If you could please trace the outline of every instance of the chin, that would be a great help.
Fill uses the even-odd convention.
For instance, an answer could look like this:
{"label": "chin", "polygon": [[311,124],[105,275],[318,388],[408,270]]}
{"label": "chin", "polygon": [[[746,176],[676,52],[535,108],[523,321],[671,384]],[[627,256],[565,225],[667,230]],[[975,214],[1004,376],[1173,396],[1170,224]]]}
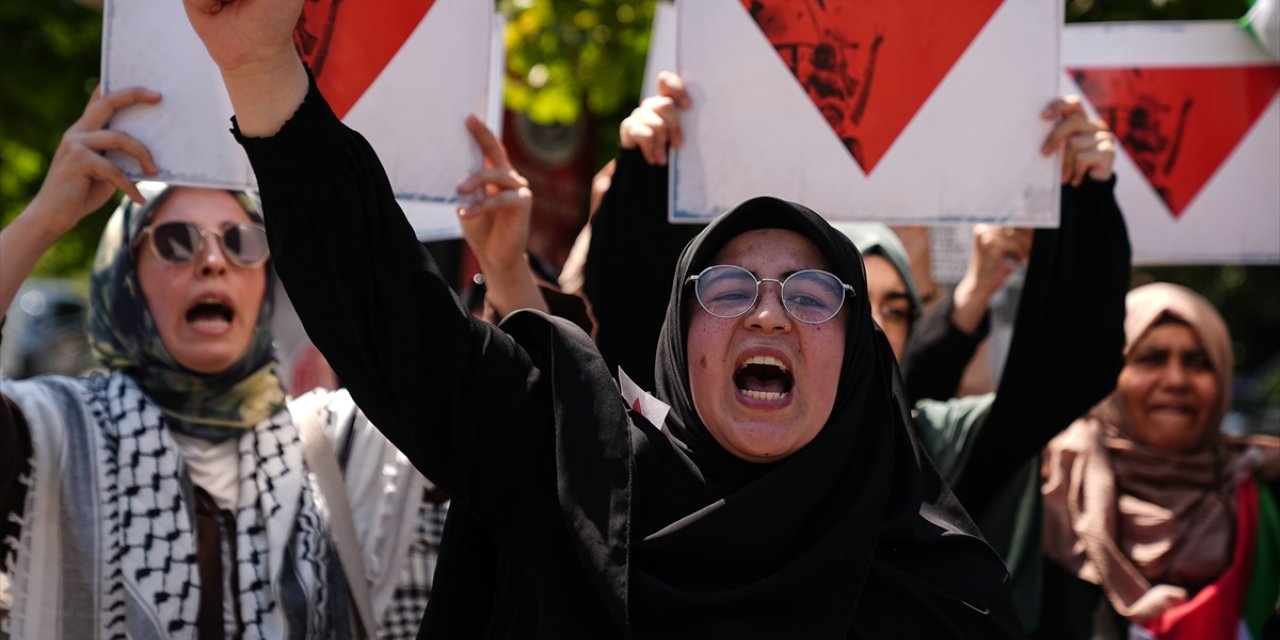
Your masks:
{"label": "chin", "polygon": [[208,375],[217,374],[225,371],[235,364],[238,358],[232,358],[225,354],[185,354],[181,356],[175,355],[175,359],[184,367],[196,373]]}

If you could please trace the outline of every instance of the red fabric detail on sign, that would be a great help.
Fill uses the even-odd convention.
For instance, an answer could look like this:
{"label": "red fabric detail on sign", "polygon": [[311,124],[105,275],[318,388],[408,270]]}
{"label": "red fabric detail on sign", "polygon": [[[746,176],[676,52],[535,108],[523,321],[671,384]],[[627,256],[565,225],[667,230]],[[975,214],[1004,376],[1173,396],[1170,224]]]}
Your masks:
{"label": "red fabric detail on sign", "polygon": [[1080,68],[1068,70],[1091,103],[1116,134],[1124,148],[1168,207],[1174,218],[1178,218],[1232,153],[1280,89],[1280,66],[1232,66],[1228,67],[1165,68]]}
{"label": "red fabric detail on sign", "polygon": [[957,11],[928,0],[741,0],[744,6],[861,168],[869,174],[1003,2],[999,0],[969,0]]}
{"label": "red fabric detail on sign", "polygon": [[378,76],[425,17],[435,0],[399,0],[372,5],[340,0],[306,0],[294,34],[295,43],[303,59],[314,72],[318,87],[337,116],[342,119]]}

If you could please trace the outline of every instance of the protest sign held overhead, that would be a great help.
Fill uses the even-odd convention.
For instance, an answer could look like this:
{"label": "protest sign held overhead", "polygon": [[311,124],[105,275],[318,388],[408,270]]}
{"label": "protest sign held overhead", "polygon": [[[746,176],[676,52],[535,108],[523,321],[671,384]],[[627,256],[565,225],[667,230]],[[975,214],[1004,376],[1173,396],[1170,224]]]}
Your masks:
{"label": "protest sign held overhead", "polygon": [[1041,156],[1040,147],[1051,126],[1039,114],[1057,93],[1058,37],[1062,18],[1060,3],[1042,0],[972,2],[940,12],[933,3],[850,0],[700,0],[678,2],[677,66],[693,97],[693,107],[684,114],[685,144],[672,158],[672,214],[674,221],[703,221],[751,196],[766,193],[802,202],[831,218],[924,223],[984,221],[1031,226],[1057,225],[1058,158]]}
{"label": "protest sign held overhead", "polygon": [[1136,261],[1146,263],[1227,263],[1280,262],[1280,182],[1276,178],[1280,160],[1280,64],[1234,21],[1189,23],[1113,23],[1068,26],[1064,38],[1065,91],[1083,94],[1092,112],[1108,122],[1121,146],[1114,169],[1118,177],[1117,197],[1128,223]]}
{"label": "protest sign held overhead", "polygon": [[[480,152],[464,127],[466,115],[477,114],[496,132],[500,126],[501,83],[494,84],[494,69],[502,69],[502,47],[494,45],[496,19],[492,4],[467,0],[410,0],[372,8],[344,0],[306,0],[295,34],[295,44],[337,116],[363,134],[382,159],[393,187],[420,237],[456,236],[457,182],[483,164]],[[227,131],[232,109],[216,68],[188,23],[181,3],[146,0],[109,0],[104,11],[103,91],[139,84],[160,92],[165,99],[157,106],[120,113],[110,126],[128,132],[150,147],[163,173],[152,178],[174,183],[235,189],[257,187],[246,157]],[[122,156],[114,157],[136,180],[143,177],[137,166]]]}

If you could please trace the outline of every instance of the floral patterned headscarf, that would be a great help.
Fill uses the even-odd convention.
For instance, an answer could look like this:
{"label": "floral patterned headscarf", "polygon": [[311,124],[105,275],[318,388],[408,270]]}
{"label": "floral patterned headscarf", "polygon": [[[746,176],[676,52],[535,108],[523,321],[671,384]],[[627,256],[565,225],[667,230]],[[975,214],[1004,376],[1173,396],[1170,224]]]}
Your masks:
{"label": "floral patterned headscarf", "polygon": [[[235,364],[220,373],[200,374],[181,366],[163,345],[137,278],[136,239],[174,187],[163,183],[144,182],[137,185],[148,201],[141,206],[126,197],[109,220],[98,247],[91,280],[91,309],[89,339],[95,358],[108,369],[120,370],[132,377],[164,413],[171,428],[179,432],[217,442],[244,432],[283,408],[286,395],[276,373],[271,327],[273,308],[274,271],[266,264],[267,283],[254,334],[245,353]],[[253,221],[262,223],[261,206],[256,196],[250,192],[230,192]]]}

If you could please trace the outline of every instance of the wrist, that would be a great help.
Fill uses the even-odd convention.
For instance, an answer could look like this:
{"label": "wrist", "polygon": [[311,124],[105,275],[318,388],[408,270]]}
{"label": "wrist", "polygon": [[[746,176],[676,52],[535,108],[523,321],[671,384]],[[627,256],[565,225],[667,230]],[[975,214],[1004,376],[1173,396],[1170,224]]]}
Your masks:
{"label": "wrist", "polygon": [[220,71],[236,116],[236,122],[241,134],[246,137],[264,137],[275,134],[296,111],[305,98],[310,84],[306,70],[296,52],[291,49],[276,55],[237,66],[222,67]]}
{"label": "wrist", "polygon": [[56,197],[52,203],[48,197],[37,194],[31,201],[28,206],[11,224],[20,225],[24,237],[30,241],[40,243],[46,248],[75,227],[81,218],[77,211],[61,211],[64,207],[57,206]]}
{"label": "wrist", "polygon": [[986,316],[990,299],[993,293],[980,285],[977,277],[970,273],[965,276],[957,285],[953,293],[951,321],[954,326],[964,333],[971,335],[975,333]]}

